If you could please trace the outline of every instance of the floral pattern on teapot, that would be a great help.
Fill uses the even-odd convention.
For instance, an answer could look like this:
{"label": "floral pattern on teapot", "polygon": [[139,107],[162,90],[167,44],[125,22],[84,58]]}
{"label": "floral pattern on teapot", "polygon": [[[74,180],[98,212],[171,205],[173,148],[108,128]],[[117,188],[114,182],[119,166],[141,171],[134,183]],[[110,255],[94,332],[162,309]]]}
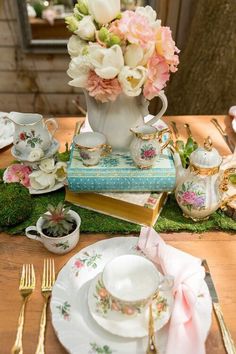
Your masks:
{"label": "floral pattern on teapot", "polygon": [[194,181],[187,181],[182,184],[177,193],[177,199],[178,203],[182,205],[182,207],[185,207],[191,212],[192,209],[197,210],[204,210],[206,207],[206,194],[203,189],[202,186],[200,188],[199,184],[194,183]]}

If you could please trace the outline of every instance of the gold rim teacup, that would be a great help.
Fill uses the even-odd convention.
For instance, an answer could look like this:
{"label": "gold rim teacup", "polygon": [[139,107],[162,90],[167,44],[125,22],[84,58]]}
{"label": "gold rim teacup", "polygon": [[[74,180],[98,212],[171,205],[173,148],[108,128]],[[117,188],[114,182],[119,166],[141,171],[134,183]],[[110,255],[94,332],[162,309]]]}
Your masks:
{"label": "gold rim teacup", "polygon": [[169,276],[163,277],[160,274],[153,263],[144,257],[136,255],[123,255],[114,258],[106,264],[101,277],[101,286],[109,297],[111,302],[111,311],[117,311],[129,316],[134,316],[143,311],[150,303],[160,290],[170,290],[173,286],[173,278]]}
{"label": "gold rim teacup", "polygon": [[78,149],[81,160],[83,164],[84,165],[88,167],[90,166],[94,166],[98,164],[99,164],[101,157],[102,157],[110,153],[111,153],[112,149],[110,145],[106,144],[106,138],[103,134],[96,132],[85,132],[75,136],[73,141],[76,148]]}

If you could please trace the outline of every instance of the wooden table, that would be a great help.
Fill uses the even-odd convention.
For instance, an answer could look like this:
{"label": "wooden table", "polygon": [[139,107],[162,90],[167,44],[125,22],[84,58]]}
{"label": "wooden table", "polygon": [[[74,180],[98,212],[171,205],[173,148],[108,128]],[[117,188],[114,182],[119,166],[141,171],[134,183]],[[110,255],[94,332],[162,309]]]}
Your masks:
{"label": "wooden table", "polygon": [[[0,341],[0,354],[8,354],[14,342],[21,299],[18,292],[19,276],[22,263],[34,263],[35,267],[37,280],[36,289],[27,306],[25,327],[23,339],[24,347],[24,354],[31,354],[35,352],[37,341],[39,324],[43,301],[40,291],[43,259],[52,256],[40,243],[30,240],[23,236],[12,236],[2,233],[0,237]],[[236,235],[219,232],[208,232],[203,234],[175,233],[162,235],[166,242],[177,248],[199,257],[207,259],[210,266],[224,314],[224,318],[236,343]],[[164,118],[166,122],[175,120],[183,138],[186,134],[183,122],[189,122],[194,136],[200,144],[207,135],[211,135],[213,141],[222,154],[230,153],[223,140],[214,127],[209,122],[211,117],[190,116],[186,117],[172,117]],[[111,237],[111,235],[95,234],[83,234],[76,248],[69,254],[62,256],[54,256],[57,271],[59,271],[68,260],[81,249],[94,242]],[[215,317],[207,342],[207,354],[224,354],[225,352]],[[61,354],[67,353],[57,339],[50,320],[50,313],[48,310],[48,318],[46,334],[46,354]],[[76,119],[72,118],[59,118],[60,128],[57,135],[63,146],[66,141],[70,142],[73,132]],[[0,152],[0,167],[6,166],[12,159],[9,148]],[[222,125],[226,126],[230,136],[235,138],[229,124],[230,120],[227,116],[217,117]]]}

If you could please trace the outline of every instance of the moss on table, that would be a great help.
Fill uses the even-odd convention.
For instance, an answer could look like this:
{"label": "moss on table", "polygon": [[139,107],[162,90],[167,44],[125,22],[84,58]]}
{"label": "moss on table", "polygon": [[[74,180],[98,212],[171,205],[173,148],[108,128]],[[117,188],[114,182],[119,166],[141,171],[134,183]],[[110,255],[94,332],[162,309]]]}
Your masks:
{"label": "moss on table", "polygon": [[[196,223],[189,219],[184,218],[180,209],[177,204],[173,195],[171,195],[163,209],[161,214],[154,228],[159,232],[175,232],[186,231],[198,233],[213,230],[221,230],[231,232],[236,231],[236,222],[232,219],[226,216],[223,212],[219,211],[215,212],[208,220]],[[121,220],[95,212],[72,205],[71,206],[72,209],[79,213],[82,221],[81,226],[81,232],[94,233],[100,232],[117,233],[121,233],[126,234],[139,232],[141,226]],[[65,192],[63,189],[52,193],[34,196],[32,196],[33,202],[33,208],[31,216],[25,221],[13,227],[2,228],[0,231],[4,231],[10,234],[23,234],[26,227],[31,225],[35,225],[37,220],[46,210],[49,203],[55,205],[64,200]],[[71,203],[65,203],[69,205]]]}

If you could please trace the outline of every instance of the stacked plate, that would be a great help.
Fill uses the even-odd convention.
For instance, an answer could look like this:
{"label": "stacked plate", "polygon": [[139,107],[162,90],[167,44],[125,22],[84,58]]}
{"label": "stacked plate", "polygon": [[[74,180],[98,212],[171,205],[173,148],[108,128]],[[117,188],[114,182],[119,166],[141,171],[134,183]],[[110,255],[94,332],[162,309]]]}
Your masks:
{"label": "stacked plate", "polygon": [[[108,240],[104,240],[96,243],[82,250],[77,255],[73,256],[60,272],[53,289],[51,304],[52,320],[56,333],[63,346],[67,349],[69,353],[78,354],[93,354],[97,353],[108,354],[145,354],[147,346],[148,322],[148,315],[147,310],[143,310],[138,314],[134,316],[129,316],[118,311],[114,311],[105,300],[106,295],[101,285],[100,277],[105,265],[113,258],[119,256],[126,254],[130,254],[143,255],[137,248],[138,237],[118,237]],[[168,335],[168,323],[171,313],[173,299],[170,291],[162,291],[157,299],[153,304],[153,311],[155,320],[156,340],[160,354],[164,354]],[[202,325],[205,329],[206,337],[210,327],[211,321],[211,301],[205,300],[209,297],[200,296],[198,300],[197,306],[201,315],[201,321]],[[205,282],[203,282],[201,294],[209,293]]]}
{"label": "stacked plate", "polygon": [[12,122],[8,119],[7,118],[7,113],[5,112],[0,112],[0,149],[1,149],[13,143],[14,126]]}

